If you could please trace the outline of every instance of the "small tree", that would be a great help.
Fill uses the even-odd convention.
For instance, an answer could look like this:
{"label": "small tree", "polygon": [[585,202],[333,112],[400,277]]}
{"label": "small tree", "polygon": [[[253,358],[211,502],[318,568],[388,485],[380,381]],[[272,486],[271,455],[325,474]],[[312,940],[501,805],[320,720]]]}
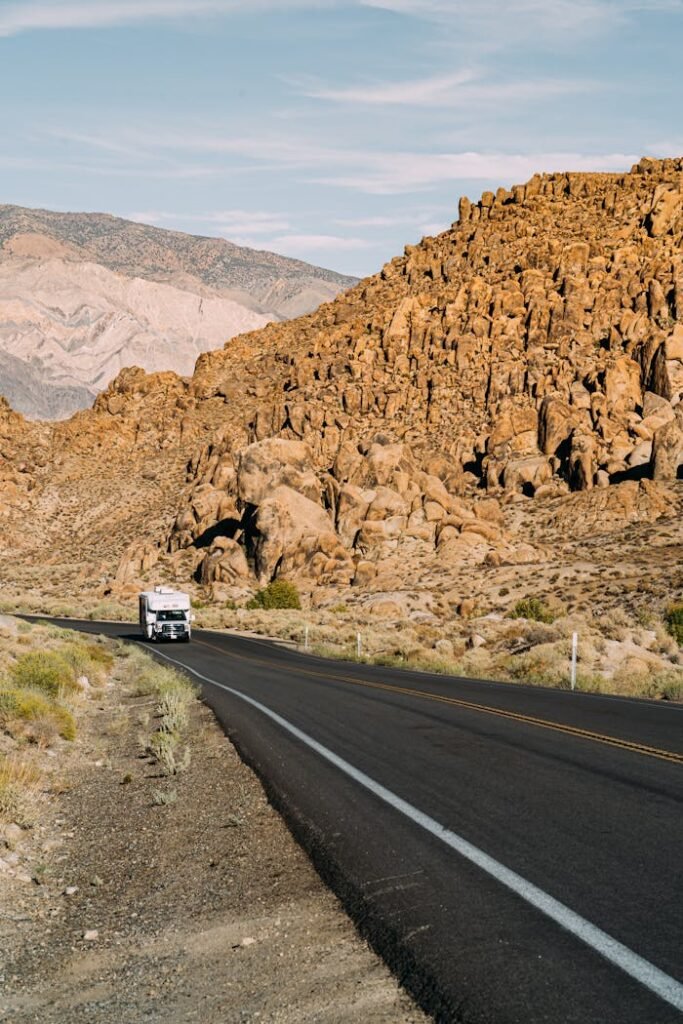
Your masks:
{"label": "small tree", "polygon": [[293,583],[284,579],[278,579],[273,581],[254,595],[247,604],[247,609],[301,609],[300,593]]}

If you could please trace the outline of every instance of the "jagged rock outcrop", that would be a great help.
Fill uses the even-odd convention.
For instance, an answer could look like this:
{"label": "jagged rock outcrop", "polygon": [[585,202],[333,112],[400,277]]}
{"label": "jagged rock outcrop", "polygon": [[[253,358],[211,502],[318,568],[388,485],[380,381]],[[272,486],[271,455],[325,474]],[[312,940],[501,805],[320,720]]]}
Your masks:
{"label": "jagged rock outcrop", "polygon": [[[125,540],[106,539],[106,586],[115,585],[118,561],[123,557],[122,579],[144,572],[142,558],[125,552],[131,541],[156,544],[163,570],[214,588],[244,590],[283,572],[315,585],[401,590],[418,565],[421,581],[454,580],[465,568],[521,565],[550,557],[514,509],[531,499],[577,510],[576,532],[601,507],[611,520],[645,521],[669,514],[674,505],[661,488],[675,484],[683,464],[683,160],[644,161],[624,175],[553,174],[460,205],[460,220],[445,234],[411,247],[368,280],[308,316],[234,339],[226,348],[201,355],[191,380],[127,370],[97,401],[94,410],[53,429],[33,500],[39,514],[56,486],[63,496],[67,470],[100,474],[112,498],[106,515],[82,482],[77,485],[88,537],[102,538],[102,521],[124,523],[121,494],[137,496]],[[62,511],[53,512],[50,537],[55,535]],[[589,503],[574,499],[594,490]]]}

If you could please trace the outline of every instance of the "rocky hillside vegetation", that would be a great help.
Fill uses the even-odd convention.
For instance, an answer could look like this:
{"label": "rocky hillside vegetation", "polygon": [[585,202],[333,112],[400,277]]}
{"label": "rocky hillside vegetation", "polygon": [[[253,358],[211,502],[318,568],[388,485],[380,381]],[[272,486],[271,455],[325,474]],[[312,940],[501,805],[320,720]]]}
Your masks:
{"label": "rocky hillside vegetation", "polygon": [[0,205],[0,394],[31,418],[58,419],[91,405],[95,396],[126,366],[139,365],[148,371],[168,370],[191,375],[198,353],[220,346],[237,334],[314,309],[355,280],[271,253],[248,250],[221,239],[197,237],[163,230],[100,214],[63,214]]}
{"label": "rocky hillside vegetation", "polygon": [[126,369],[98,399],[93,410],[51,427],[27,424],[6,408],[1,412],[3,577],[23,593],[132,597],[142,582],[163,578],[194,588],[208,602],[240,606],[272,578],[296,580],[305,604],[328,608],[345,601],[367,614],[429,616],[503,614],[530,595],[558,601],[568,610],[662,610],[680,594],[683,402],[683,160],[643,161],[624,175],[554,174],[462,204],[453,229],[407,250],[377,274],[308,316],[246,335],[200,357],[192,379]]}

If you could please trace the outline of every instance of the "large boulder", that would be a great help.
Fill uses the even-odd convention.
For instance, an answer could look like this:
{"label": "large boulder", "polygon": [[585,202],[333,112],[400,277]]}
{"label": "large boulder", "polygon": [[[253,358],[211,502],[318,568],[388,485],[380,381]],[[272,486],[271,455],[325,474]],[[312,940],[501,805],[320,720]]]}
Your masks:
{"label": "large boulder", "polygon": [[115,577],[115,585],[118,586],[139,581],[141,577],[157,564],[159,557],[159,550],[157,546],[148,541],[138,541],[131,543],[126,549],[119,562]]}
{"label": "large boulder", "polygon": [[652,458],[652,475],[654,480],[673,480],[677,478],[679,468],[683,463],[683,407],[679,404],[676,409],[676,416],[659,429],[654,436]]}
{"label": "large boulder", "polygon": [[683,395],[683,322],[675,326],[670,336],[660,345],[653,359],[651,372],[652,386],[656,393],[669,401],[678,401]]}
{"label": "large boulder", "polygon": [[647,218],[647,224],[650,235],[655,238],[666,234],[673,230],[674,224],[683,214],[683,193],[680,188],[673,188],[662,185],[655,190],[651,209]]}
{"label": "large boulder", "polygon": [[212,544],[200,567],[200,576],[202,584],[219,583],[233,585],[246,580],[250,575],[250,570],[244,550],[236,541],[225,537],[219,537]]}
{"label": "large boulder", "polygon": [[352,484],[342,484],[337,497],[337,530],[342,542],[348,546],[352,547],[370,508],[370,504],[374,501],[377,492],[373,490],[364,490]]}
{"label": "large boulder", "polygon": [[237,469],[237,487],[239,499],[248,505],[259,506],[281,485],[300,493],[313,502],[320,502],[321,484],[314,470],[312,455],[308,445],[301,441],[288,440],[280,437],[273,437],[254,443],[240,453]]}
{"label": "large boulder", "polygon": [[526,494],[532,497],[538,488],[552,479],[552,469],[548,457],[538,456],[508,462],[503,473],[503,483],[506,491]]}
{"label": "large boulder", "polygon": [[269,582],[276,574],[282,575],[302,573],[312,576],[321,582],[350,582],[354,571],[353,562],[337,536],[330,516],[317,504],[291,487],[279,485],[259,505],[255,521],[255,557],[257,574],[261,582]]}

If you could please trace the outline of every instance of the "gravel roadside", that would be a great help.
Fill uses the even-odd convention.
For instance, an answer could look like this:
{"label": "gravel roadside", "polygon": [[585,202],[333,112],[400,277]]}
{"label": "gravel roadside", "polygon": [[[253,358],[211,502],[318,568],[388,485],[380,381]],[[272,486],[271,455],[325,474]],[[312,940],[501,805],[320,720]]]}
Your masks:
{"label": "gravel roadside", "polygon": [[154,710],[148,697],[130,696],[117,682],[95,695],[79,726],[79,739],[68,755],[62,792],[48,803],[37,827],[18,834],[0,830],[0,853],[16,865],[13,874],[0,874],[0,1020],[13,1024],[91,1024],[281,1022],[416,1024],[427,1020],[356,931],[267,801],[260,783],[241,760],[205,705],[193,703],[187,735],[192,759],[184,772],[162,777],[158,763],[142,754],[141,737]]}

